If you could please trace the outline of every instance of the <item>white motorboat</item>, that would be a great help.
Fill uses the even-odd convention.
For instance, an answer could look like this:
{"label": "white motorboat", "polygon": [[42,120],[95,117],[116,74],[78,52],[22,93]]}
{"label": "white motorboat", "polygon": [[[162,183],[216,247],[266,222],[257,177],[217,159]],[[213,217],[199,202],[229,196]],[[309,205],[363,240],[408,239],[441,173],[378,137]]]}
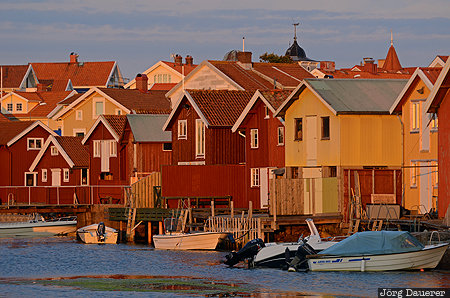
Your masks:
{"label": "white motorboat", "polygon": [[424,246],[414,237],[409,232],[395,231],[370,231],[356,233],[338,244],[315,255],[306,256],[309,270],[314,271],[380,271],[405,270],[432,269],[436,267],[442,258],[448,246],[448,243]]}
{"label": "white motorboat", "polygon": [[98,223],[100,224],[94,224],[83,227],[77,230],[77,234],[81,241],[87,244],[116,244],[118,237],[118,231],[110,227],[105,226],[103,222]]}
{"label": "white motorboat", "polygon": [[181,228],[180,221],[176,218],[166,218],[164,222],[166,229],[166,234],[154,235],[153,238],[154,245],[156,249],[183,250],[214,250],[221,241],[228,237],[228,233],[218,232],[202,232],[198,231],[188,232],[184,232],[184,224]]}
{"label": "white motorboat", "polygon": [[39,214],[35,214],[34,219],[26,221],[20,222],[8,222],[0,223],[0,237],[4,238],[7,237],[38,237],[43,236],[66,235],[72,233],[76,231],[77,220],[75,216],[52,219],[46,219]]}

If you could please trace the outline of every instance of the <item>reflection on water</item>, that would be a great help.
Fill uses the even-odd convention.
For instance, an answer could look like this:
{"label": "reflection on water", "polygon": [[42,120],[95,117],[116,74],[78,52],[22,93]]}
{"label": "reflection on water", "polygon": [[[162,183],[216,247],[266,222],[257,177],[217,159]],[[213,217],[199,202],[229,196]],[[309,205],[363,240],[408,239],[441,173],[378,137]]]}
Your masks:
{"label": "reflection on water", "polygon": [[73,238],[65,237],[53,238],[9,239],[0,239],[0,293],[9,296],[50,296],[67,297],[91,295],[94,290],[96,296],[115,297],[131,291],[134,296],[161,296],[168,291],[173,295],[190,296],[205,296],[230,295],[260,297],[268,297],[274,294],[286,297],[306,295],[324,295],[365,297],[376,296],[378,287],[448,287],[450,280],[448,272],[400,272],[368,273],[320,272],[296,273],[272,269],[251,269],[229,268],[220,263],[226,253],[222,252],[176,251],[155,250],[147,246],[118,244],[119,245],[87,245],[76,242]]}

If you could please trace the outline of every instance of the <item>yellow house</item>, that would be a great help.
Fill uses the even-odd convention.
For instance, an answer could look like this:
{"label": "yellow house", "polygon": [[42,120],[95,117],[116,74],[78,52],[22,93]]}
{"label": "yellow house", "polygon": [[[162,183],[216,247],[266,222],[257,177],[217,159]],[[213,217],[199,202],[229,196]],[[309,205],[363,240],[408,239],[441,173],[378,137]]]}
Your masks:
{"label": "yellow house", "polygon": [[430,67],[426,68],[417,68],[412,76],[399,95],[390,109],[390,114],[400,115],[402,123],[403,147],[403,170],[404,200],[405,208],[417,211],[420,215],[429,212],[431,208],[436,208],[436,201],[438,190],[438,177],[437,173],[438,155],[438,122],[435,114],[427,113],[425,103],[434,84],[443,67]]}
{"label": "yellow house", "polygon": [[[305,79],[276,111],[275,115],[285,118],[285,159],[287,178],[299,178],[306,179],[304,190],[305,197],[313,197],[310,201],[304,200],[304,213],[342,212],[346,211],[343,201],[344,192],[350,194],[350,189],[344,189],[344,185],[350,177],[345,175],[349,169],[369,169],[375,175],[374,169],[400,169],[402,161],[401,138],[401,125],[397,117],[389,114],[389,109],[406,83],[406,80],[333,79]],[[376,186],[373,182],[370,187],[372,193],[376,193]],[[308,179],[316,180],[313,185]],[[370,193],[368,199],[370,204]]]}
{"label": "yellow house", "polygon": [[99,115],[120,115],[144,113],[149,114],[170,114],[170,103],[165,96],[166,91],[148,91],[142,86],[147,86],[146,76],[145,80],[139,79],[137,84],[143,89],[124,89],[102,88],[92,88],[74,101],[68,100],[64,102],[65,106],[51,118],[58,122],[58,126],[61,131],[63,136],[84,136],[86,134],[97,119]]}

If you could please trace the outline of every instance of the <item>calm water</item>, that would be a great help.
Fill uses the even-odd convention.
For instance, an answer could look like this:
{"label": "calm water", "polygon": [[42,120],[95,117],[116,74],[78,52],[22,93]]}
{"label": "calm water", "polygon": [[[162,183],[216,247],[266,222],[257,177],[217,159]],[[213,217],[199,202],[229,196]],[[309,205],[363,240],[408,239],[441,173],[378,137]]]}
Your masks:
{"label": "calm water", "polygon": [[295,273],[272,269],[257,269],[229,268],[220,263],[224,258],[225,252],[188,252],[155,250],[145,245],[86,245],[76,242],[73,238],[59,237],[57,238],[0,239],[0,297],[34,296],[39,297],[71,297],[88,296],[115,297],[133,296],[144,297],[167,297],[168,290],[171,296],[209,296],[226,295],[268,297],[273,295],[284,296],[321,295],[365,297],[377,296],[377,287],[450,287],[450,274],[446,272],[426,272],[366,273]]}

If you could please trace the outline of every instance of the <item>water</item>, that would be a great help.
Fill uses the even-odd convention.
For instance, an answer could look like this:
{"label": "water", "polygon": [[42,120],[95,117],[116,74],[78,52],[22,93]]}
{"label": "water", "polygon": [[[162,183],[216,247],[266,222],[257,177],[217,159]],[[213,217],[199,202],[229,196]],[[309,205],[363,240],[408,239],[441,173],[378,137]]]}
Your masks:
{"label": "water", "polygon": [[48,297],[76,297],[83,296],[116,297],[132,296],[143,297],[167,297],[167,292],[172,296],[190,297],[201,296],[237,296],[252,297],[321,295],[365,297],[373,297],[377,295],[377,288],[382,287],[400,288],[409,287],[450,287],[450,273],[437,271],[419,272],[352,273],[335,272],[327,273],[320,272],[296,273],[272,269],[259,269],[229,268],[220,263],[227,252],[169,251],[155,250],[145,245],[87,245],[76,242],[73,238],[65,237],[50,238],[0,239],[0,297],[21,297],[25,296]]}

